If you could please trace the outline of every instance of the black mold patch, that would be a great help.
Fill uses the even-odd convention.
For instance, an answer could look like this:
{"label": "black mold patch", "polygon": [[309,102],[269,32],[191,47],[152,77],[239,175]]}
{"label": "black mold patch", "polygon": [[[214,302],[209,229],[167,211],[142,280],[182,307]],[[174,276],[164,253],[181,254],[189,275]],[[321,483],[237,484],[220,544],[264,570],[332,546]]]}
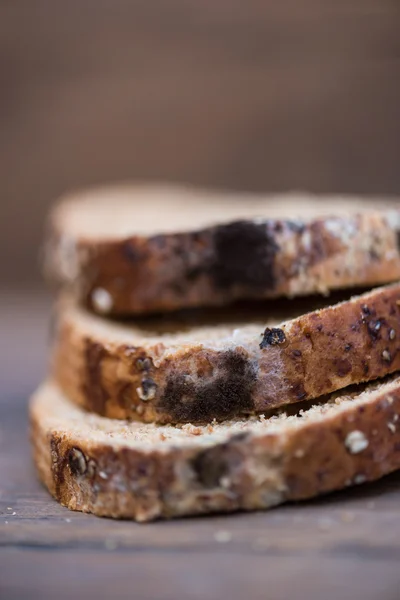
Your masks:
{"label": "black mold patch", "polygon": [[124,258],[129,262],[133,263],[137,263],[142,257],[135,243],[135,240],[127,240],[122,246],[122,253]]}
{"label": "black mold patch", "polygon": [[324,230],[323,223],[319,221],[311,224],[310,228],[311,242],[311,246],[308,258],[310,266],[316,264],[326,259],[328,252],[327,245],[323,234]]}
{"label": "black mold patch", "polygon": [[234,441],[242,441],[246,438],[248,434],[244,432],[236,436],[228,443],[222,444],[200,452],[192,462],[192,468],[200,484],[206,488],[212,488],[219,487],[223,478],[228,476],[234,472],[236,467],[241,464],[241,455],[234,445]]}
{"label": "black mold patch", "polygon": [[283,330],[279,328],[266,328],[263,334],[263,339],[259,345],[260,349],[264,349],[271,345],[281,345],[286,342],[286,338],[285,334]]}
{"label": "black mold patch", "polygon": [[180,373],[171,373],[167,379],[165,391],[157,406],[158,410],[171,416],[172,420],[176,422],[209,422],[214,419],[221,420],[233,417],[240,414],[252,412],[254,405],[252,393],[257,376],[254,364],[241,354],[233,350],[229,350],[218,357],[216,365],[217,372],[215,376],[194,381]]}
{"label": "black mold patch", "polygon": [[215,258],[210,270],[211,275],[216,285],[221,288],[228,289],[236,285],[244,285],[256,289],[274,289],[276,284],[275,266],[275,256],[279,249],[266,223],[254,223],[247,221],[239,221],[226,225],[215,228]]}

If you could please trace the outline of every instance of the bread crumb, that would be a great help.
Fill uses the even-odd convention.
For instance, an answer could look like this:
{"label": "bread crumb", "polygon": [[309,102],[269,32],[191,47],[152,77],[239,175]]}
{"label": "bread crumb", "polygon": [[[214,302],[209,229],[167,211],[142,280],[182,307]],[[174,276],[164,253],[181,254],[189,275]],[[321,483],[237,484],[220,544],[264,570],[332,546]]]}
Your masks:
{"label": "bread crumb", "polygon": [[108,479],[108,474],[104,471],[99,471],[99,477],[105,480]]}
{"label": "bread crumb", "polygon": [[189,423],[182,426],[182,430],[183,430],[188,433],[195,436],[200,435],[202,434],[202,430],[201,427],[198,427],[193,425]]}
{"label": "bread crumb", "polygon": [[392,359],[391,354],[388,349],[384,349],[382,353],[382,359],[386,361],[387,362],[391,362]]}
{"label": "bread crumb", "polygon": [[160,432],[159,437],[161,441],[165,441],[167,439],[164,433],[162,432]]}
{"label": "bread crumb", "polygon": [[210,424],[208,424],[207,427],[207,432],[209,433],[213,433],[214,429],[214,427]]}
{"label": "bread crumb", "polygon": [[345,445],[351,454],[358,454],[364,450],[368,447],[369,443],[363,432],[358,430],[354,430],[347,435],[345,441]]}
{"label": "bread crumb", "polygon": [[214,533],[214,538],[216,542],[221,543],[227,543],[231,541],[232,539],[232,533],[226,530],[220,530]]}

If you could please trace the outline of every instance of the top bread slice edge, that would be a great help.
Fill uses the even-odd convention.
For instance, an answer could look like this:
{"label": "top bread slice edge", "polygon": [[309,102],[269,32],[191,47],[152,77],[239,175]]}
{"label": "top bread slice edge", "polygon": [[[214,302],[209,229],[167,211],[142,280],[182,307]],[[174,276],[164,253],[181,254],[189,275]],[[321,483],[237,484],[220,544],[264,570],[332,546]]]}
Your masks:
{"label": "top bread slice edge", "polygon": [[301,194],[244,197],[233,194],[210,195],[204,192],[174,188],[143,188],[109,189],[68,197],[54,208],[50,216],[45,251],[45,270],[49,278],[70,288],[95,312],[112,315],[153,313],[197,306],[225,305],[239,299],[289,297],[328,292],[333,289],[378,285],[400,279],[400,255],[399,250],[400,212],[393,201],[380,203],[354,198],[326,197],[322,198]]}

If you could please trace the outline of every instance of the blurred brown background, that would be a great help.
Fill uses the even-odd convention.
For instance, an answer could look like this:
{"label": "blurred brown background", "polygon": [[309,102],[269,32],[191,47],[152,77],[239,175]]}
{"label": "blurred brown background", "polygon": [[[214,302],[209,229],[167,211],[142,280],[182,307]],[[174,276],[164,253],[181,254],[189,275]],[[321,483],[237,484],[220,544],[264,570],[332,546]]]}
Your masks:
{"label": "blurred brown background", "polygon": [[309,189],[319,192],[400,193],[400,4],[398,0],[246,0],[169,0],[154,2],[143,0],[0,0],[0,281],[7,285],[39,282],[36,256],[44,216],[53,199],[69,188],[120,179],[151,179],[184,181],[211,186],[255,190]]}

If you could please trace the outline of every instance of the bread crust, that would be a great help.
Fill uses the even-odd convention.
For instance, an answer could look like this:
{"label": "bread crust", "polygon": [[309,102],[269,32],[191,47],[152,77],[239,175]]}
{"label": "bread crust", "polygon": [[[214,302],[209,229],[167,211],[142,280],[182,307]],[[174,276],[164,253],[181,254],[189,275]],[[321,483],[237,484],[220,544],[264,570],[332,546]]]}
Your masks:
{"label": "bread crust", "polygon": [[400,279],[400,255],[399,248],[400,210],[368,212],[354,215],[318,218],[310,221],[275,219],[241,220],[192,231],[145,236],[141,235],[111,239],[87,239],[68,231],[64,224],[63,212],[56,209],[50,219],[45,256],[45,270],[50,279],[74,289],[79,299],[96,312],[113,315],[164,312],[187,307],[224,305],[239,299],[254,299],[305,295],[343,288],[361,286],[365,287],[387,283]]}
{"label": "bread crust", "polygon": [[[376,386],[369,384],[364,393],[349,398],[341,394],[309,418],[306,410],[301,417],[290,417],[289,421],[246,423],[223,426],[223,433],[213,433],[213,427],[187,433],[188,439],[183,443],[178,440],[177,428],[152,425],[128,424],[93,416],[70,404],[53,384],[46,384],[37,392],[30,405],[31,433],[35,463],[40,477],[53,496],[68,508],[98,515],[142,521],[215,512],[263,509],[288,501],[306,499],[351,485],[374,480],[400,467],[400,381],[398,377],[394,381]],[[153,443],[148,444],[132,441],[138,428],[142,428],[142,441],[148,437]]]}
{"label": "bread crust", "polygon": [[52,372],[55,379],[71,400],[86,409],[111,418],[124,418],[146,422],[175,423],[204,423],[215,419],[222,420],[264,411],[286,404],[315,398],[350,385],[379,378],[400,369],[400,283],[381,288],[339,304],[306,314],[273,328],[238,329],[229,337],[219,344],[199,338],[173,343],[160,336],[150,339],[126,334],[123,343],[110,322],[106,327],[102,319],[84,312],[73,305],[60,308],[53,352]]}

